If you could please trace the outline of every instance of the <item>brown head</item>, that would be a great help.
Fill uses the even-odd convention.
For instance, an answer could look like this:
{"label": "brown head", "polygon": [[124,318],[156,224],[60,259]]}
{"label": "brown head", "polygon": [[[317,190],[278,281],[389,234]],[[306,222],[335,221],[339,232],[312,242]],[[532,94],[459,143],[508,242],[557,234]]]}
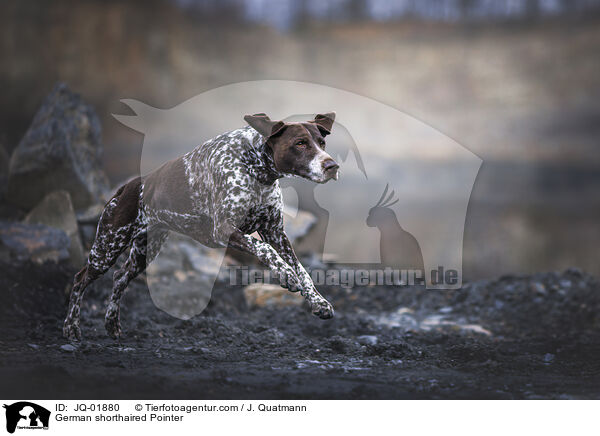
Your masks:
{"label": "brown head", "polygon": [[267,139],[266,145],[272,153],[274,163],[277,170],[283,174],[296,175],[318,183],[324,183],[331,179],[337,180],[338,176],[339,166],[325,150],[326,146],[325,138],[331,131],[335,117],[335,112],[319,114],[312,121],[297,123],[289,123],[271,120],[267,115],[263,114],[248,115],[244,117],[247,123]]}

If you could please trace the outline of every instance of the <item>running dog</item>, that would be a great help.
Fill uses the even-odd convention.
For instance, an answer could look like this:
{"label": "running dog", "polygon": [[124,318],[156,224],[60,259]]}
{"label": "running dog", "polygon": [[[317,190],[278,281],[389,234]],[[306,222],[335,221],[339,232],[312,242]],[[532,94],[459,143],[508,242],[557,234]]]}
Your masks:
{"label": "running dog", "polygon": [[[232,247],[254,255],[280,278],[282,286],[293,292],[299,291],[309,303],[312,313],[325,320],[334,316],[333,306],[318,293],[310,276],[298,260],[284,231],[282,195],[278,180],[287,176],[299,176],[321,184],[338,177],[339,166],[325,150],[325,137],[330,134],[336,113],[317,114],[313,120],[299,123],[275,122],[263,113],[243,117],[249,126],[217,136],[184,155],[165,164],[146,176],[137,178],[122,186],[106,205],[99,220],[96,236],[85,267],[76,274],[63,330],[64,337],[73,340],[81,340],[80,319],[80,305],[87,286],[110,269],[124,251],[128,249],[128,257],[123,266],[114,273],[112,293],[105,317],[105,328],[112,338],[120,338],[120,300],[127,286],[156,257],[170,230],[184,234],[209,247]],[[262,240],[249,236],[257,231]]]}

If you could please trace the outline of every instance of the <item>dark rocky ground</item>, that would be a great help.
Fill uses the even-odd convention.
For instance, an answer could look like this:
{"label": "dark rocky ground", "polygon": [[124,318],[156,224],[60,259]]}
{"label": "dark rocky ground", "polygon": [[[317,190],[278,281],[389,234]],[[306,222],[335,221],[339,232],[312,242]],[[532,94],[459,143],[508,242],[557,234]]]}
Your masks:
{"label": "dark rocky ground", "polygon": [[600,398],[600,283],[577,270],[524,277],[507,277],[469,284],[460,291],[431,291],[415,288],[394,289],[379,287],[353,288],[320,287],[337,309],[335,320],[321,321],[298,307],[247,309],[241,288],[218,286],[206,311],[187,322],[173,318],[154,307],[143,280],[137,279],[124,299],[122,314],[124,334],[120,344],[108,338],[103,329],[103,315],[110,284],[108,276],[94,284],[87,293],[82,313],[83,342],[71,345],[61,337],[61,326],[66,307],[65,288],[71,280],[71,269],[54,265],[4,263],[0,265],[0,289],[2,293],[0,353],[0,393],[3,398],[126,399],[142,398],[197,399],[253,398],[268,399],[299,398],[316,399],[463,398]]}

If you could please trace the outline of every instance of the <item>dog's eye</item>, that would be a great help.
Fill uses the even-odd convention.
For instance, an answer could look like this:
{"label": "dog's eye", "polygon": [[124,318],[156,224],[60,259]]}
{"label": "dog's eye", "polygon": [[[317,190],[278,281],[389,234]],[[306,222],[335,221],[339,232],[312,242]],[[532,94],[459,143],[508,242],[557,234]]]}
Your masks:
{"label": "dog's eye", "polygon": [[319,144],[323,149],[325,146],[325,142],[322,138],[320,139],[319,140]]}
{"label": "dog's eye", "polygon": [[299,140],[294,144],[299,147],[302,147],[306,146],[306,141],[304,140]]}

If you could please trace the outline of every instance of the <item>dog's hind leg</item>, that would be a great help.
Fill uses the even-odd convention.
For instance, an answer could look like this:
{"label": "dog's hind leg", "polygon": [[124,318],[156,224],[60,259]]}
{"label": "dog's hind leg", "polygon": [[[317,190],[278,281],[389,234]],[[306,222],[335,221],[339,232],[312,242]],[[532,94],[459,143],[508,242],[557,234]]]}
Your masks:
{"label": "dog's hind leg", "polygon": [[74,278],[74,283],[70,295],[70,301],[66,319],[65,319],[63,327],[63,334],[65,338],[72,340],[77,340],[81,339],[80,320],[80,307],[84,292],[86,287],[98,277],[102,274],[96,274],[89,264],[85,264],[87,265],[79,271]]}
{"label": "dog's hind leg", "polygon": [[86,287],[103,274],[115,263],[119,256],[130,244],[133,231],[133,225],[138,213],[141,194],[141,181],[138,177],[121,187],[105,207],[99,221],[96,237],[93,244],[85,267],[75,276],[73,288],[71,292],[69,306],[63,329],[63,335],[68,339],[72,340],[81,339],[80,320],[80,307]]}
{"label": "dog's hind leg", "polygon": [[145,230],[133,238],[133,242],[129,254],[128,258],[123,266],[119,270],[115,271],[113,278],[113,291],[110,299],[105,318],[105,326],[106,330],[111,337],[117,339],[121,336],[120,315],[120,301],[129,283],[137,276],[146,269],[146,266],[154,260],[160,249],[168,234],[167,230],[152,230],[149,242],[147,230]]}
{"label": "dog's hind leg", "polygon": [[68,312],[63,327],[63,334],[65,338],[72,340],[81,340],[80,319],[80,310],[81,304],[86,287],[107,271],[116,261],[119,256],[129,244],[129,240],[130,234],[124,234],[122,238],[117,238],[109,232],[100,235],[101,226],[99,226],[99,234],[92,247],[86,266],[76,274],[73,287],[71,292]]}

